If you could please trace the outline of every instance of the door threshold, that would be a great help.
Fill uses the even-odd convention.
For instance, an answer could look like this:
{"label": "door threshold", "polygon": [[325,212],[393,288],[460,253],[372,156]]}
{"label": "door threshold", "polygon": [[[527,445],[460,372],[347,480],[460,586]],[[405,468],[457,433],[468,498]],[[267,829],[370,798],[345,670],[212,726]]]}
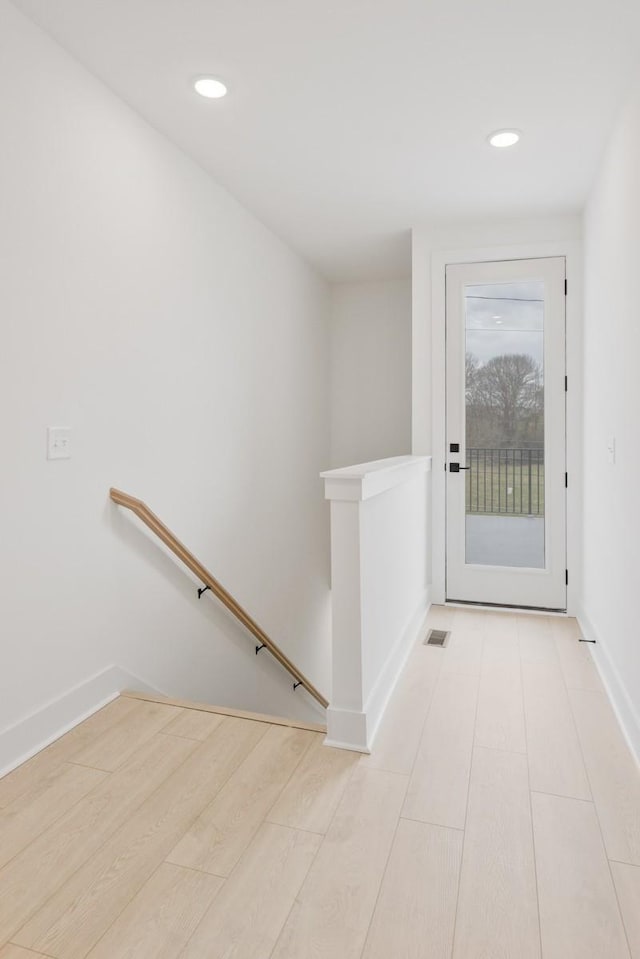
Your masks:
{"label": "door threshold", "polygon": [[461,608],[469,608],[474,609],[508,613],[519,612],[524,612],[535,615],[554,615],[562,617],[568,616],[567,609],[533,607],[504,604],[490,603],[481,603],[473,601],[455,600],[457,599],[450,600],[446,599],[444,605],[447,606]]}

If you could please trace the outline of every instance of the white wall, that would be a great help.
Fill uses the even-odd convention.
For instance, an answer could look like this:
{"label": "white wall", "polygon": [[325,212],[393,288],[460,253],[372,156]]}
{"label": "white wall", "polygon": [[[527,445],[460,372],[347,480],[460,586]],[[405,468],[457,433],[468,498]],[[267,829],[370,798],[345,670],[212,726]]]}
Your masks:
{"label": "white wall", "polygon": [[[0,578],[1,609],[0,730],[114,662],[168,692],[249,707],[293,711],[306,694],[289,695],[289,683],[263,652],[256,661],[252,645],[207,598],[198,605],[191,582],[106,497],[111,484],[142,497],[232,592],[321,689],[329,691],[328,517],[318,473],[329,462],[328,327],[329,294],[325,282],[197,167],[4,1],[0,0],[0,260],[1,264],[0,431],[3,445]],[[45,461],[46,425],[71,426],[73,455],[70,461]]]}
{"label": "white wall", "polygon": [[[640,324],[638,320],[638,265],[640,261],[640,94],[635,95],[622,114],[611,139],[586,212],[585,223],[584,456],[584,570],[583,625],[599,643],[594,650],[622,720],[640,757],[640,628],[638,624],[638,574],[640,570],[640,507],[638,503],[638,479],[640,475],[640,378],[637,365],[640,354]],[[609,462],[607,447],[610,437],[615,437],[615,463]]]}
{"label": "white wall", "polygon": [[574,613],[581,593],[582,521],[582,284],[581,217],[569,215],[526,219],[492,220],[420,224],[413,229],[412,272],[412,450],[414,454],[429,454],[433,456],[432,487],[432,559],[430,575],[433,602],[439,603],[445,600],[445,478],[443,467],[445,460],[445,299],[444,292],[446,263],[552,256],[566,256],[569,293],[567,300],[567,370],[570,387],[567,396],[567,467],[570,479],[567,500],[567,559],[569,572],[568,607]]}
{"label": "white wall", "polygon": [[409,453],[411,439],[411,279],[337,284],[332,289],[331,353],[331,463],[338,467]]}
{"label": "white wall", "polygon": [[365,502],[362,509],[361,528],[363,612],[363,632],[367,640],[363,658],[363,689],[365,706],[376,693],[376,687],[385,673],[395,667],[393,643],[401,644],[408,626],[417,615],[419,620],[427,613],[427,559],[429,519],[427,512],[429,473],[424,473]]}

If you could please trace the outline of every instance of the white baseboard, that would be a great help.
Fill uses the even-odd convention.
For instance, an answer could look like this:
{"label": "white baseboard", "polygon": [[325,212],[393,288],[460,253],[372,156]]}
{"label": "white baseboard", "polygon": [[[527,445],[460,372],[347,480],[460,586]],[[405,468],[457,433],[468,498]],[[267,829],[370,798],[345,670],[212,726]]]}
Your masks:
{"label": "white baseboard", "polygon": [[390,698],[423,626],[430,607],[430,589],[426,588],[407,625],[398,638],[389,654],[378,679],[368,698],[364,708],[361,712],[329,707],[327,711],[327,727],[328,733],[324,744],[346,749],[369,753]]}
{"label": "white baseboard", "polygon": [[85,680],[0,732],[0,777],[17,767],[114,699],[126,688],[134,688],[150,692],[158,692],[130,673],[113,664]]}
{"label": "white baseboard", "polygon": [[424,591],[407,625],[388,656],[379,678],[366,703],[365,709],[368,719],[368,744],[370,749],[373,743],[390,698],[423,626],[430,607],[430,591],[428,586]]}
{"label": "white baseboard", "polygon": [[589,648],[618,721],[627,742],[638,763],[640,764],[640,714],[623,682],[607,647],[606,641],[596,631],[584,609],[580,609],[577,618],[583,637],[594,642]]}
{"label": "white baseboard", "polygon": [[324,745],[368,754],[370,750],[368,745],[367,726],[367,717],[365,712],[337,708],[329,706],[327,710],[327,735],[324,741]]}

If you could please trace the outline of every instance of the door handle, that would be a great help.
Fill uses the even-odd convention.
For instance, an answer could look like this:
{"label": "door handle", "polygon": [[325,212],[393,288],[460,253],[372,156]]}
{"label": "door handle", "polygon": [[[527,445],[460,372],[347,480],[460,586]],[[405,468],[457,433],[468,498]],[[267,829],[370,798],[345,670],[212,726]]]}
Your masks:
{"label": "door handle", "polygon": [[472,467],[461,467],[459,463],[455,462],[449,462],[449,471],[453,473],[457,473],[464,470],[470,470]]}

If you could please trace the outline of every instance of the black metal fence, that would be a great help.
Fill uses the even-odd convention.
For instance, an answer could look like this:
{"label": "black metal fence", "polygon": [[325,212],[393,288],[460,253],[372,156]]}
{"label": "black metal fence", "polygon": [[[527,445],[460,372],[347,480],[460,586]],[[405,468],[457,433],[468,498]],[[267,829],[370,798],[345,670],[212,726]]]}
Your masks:
{"label": "black metal fence", "polygon": [[469,469],[466,474],[466,509],[467,513],[506,514],[536,516],[544,516],[544,450],[517,448],[501,449],[467,448],[466,465]]}

